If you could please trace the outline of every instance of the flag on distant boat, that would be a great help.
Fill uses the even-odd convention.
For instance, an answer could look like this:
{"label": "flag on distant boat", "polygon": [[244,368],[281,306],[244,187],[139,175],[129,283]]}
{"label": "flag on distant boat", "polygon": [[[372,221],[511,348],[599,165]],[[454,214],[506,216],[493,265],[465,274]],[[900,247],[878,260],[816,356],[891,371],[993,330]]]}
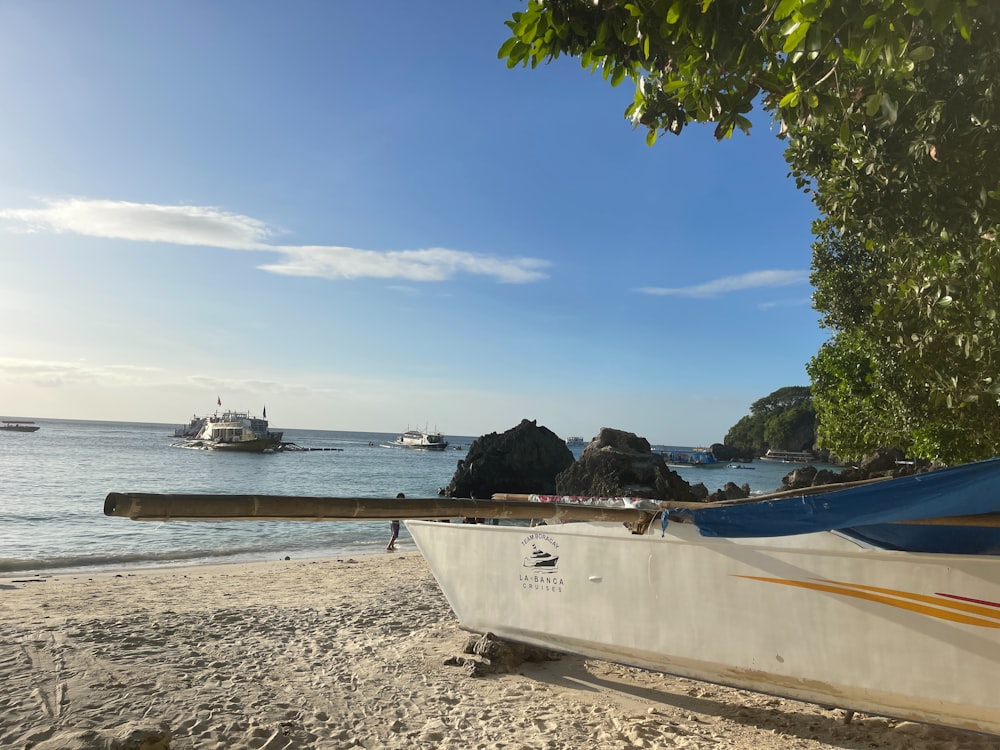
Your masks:
{"label": "flag on distant boat", "polygon": [[217,405],[221,407],[221,397],[217,397]]}
{"label": "flag on distant boat", "polygon": [[266,411],[266,404],[263,409],[263,418],[265,419],[267,418]]}

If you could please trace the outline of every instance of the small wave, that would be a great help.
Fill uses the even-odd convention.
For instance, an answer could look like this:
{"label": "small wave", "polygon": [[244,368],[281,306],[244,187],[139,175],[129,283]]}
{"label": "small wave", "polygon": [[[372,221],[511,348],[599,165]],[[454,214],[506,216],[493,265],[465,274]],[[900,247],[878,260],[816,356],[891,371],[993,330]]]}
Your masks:
{"label": "small wave", "polygon": [[252,550],[241,549],[237,550],[219,551],[158,552],[160,553],[139,552],[110,555],[70,555],[41,559],[0,558],[0,572],[13,572],[33,570],[45,570],[95,568],[113,568],[145,565],[182,564],[194,564],[207,561],[217,561],[228,558],[236,558],[247,555]]}
{"label": "small wave", "polygon": [[0,559],[0,574],[20,573],[40,571],[95,571],[115,569],[249,562],[280,559],[292,555],[297,558],[325,557],[347,552],[362,553],[375,553],[381,551],[383,544],[369,540],[345,539],[340,544],[319,546],[290,544],[270,547],[244,546],[222,550],[194,550],[151,552],[147,551],[110,554],[65,555],[42,559],[5,557]]}

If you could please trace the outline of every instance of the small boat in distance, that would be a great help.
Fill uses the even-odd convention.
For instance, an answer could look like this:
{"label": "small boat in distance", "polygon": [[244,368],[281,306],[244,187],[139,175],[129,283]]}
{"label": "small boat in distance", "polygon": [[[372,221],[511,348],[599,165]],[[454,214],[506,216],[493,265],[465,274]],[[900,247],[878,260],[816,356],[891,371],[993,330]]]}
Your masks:
{"label": "small boat in distance", "polygon": [[178,428],[174,436],[186,438],[174,445],[178,447],[243,452],[267,453],[281,450],[283,433],[269,430],[267,420],[242,412],[228,410],[220,414],[215,414],[204,417],[194,417],[187,427]]}
{"label": "small boat in distance", "polygon": [[586,442],[583,437],[579,436],[570,436],[565,439],[567,447],[573,448],[574,447],[581,447],[586,445]]}
{"label": "small boat in distance", "polygon": [[417,430],[407,430],[393,442],[393,446],[416,449],[434,451],[442,451],[446,449],[448,444],[442,433]]}
{"label": "small boat in distance", "polygon": [[41,428],[32,421],[14,420],[3,420],[0,424],[0,430],[14,432],[33,432],[38,430]]}
{"label": "small boat in distance", "polygon": [[759,457],[760,460],[776,462],[791,463],[800,463],[805,464],[818,461],[811,451],[786,451],[769,449],[764,456]]}

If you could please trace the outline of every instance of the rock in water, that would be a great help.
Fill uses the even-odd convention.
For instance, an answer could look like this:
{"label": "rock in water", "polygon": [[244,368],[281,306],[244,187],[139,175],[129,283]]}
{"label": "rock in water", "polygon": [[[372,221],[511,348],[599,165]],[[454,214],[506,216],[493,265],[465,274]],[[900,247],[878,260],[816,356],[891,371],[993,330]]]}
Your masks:
{"label": "rock in water", "polygon": [[451,497],[471,497],[487,499],[495,493],[553,494],[556,490],[556,476],[574,463],[573,455],[562,439],[549,429],[537,426],[536,421],[524,419],[519,425],[501,434],[493,433],[478,438],[470,447],[465,459],[460,460],[451,482],[439,493]]}
{"label": "rock in water", "polygon": [[693,501],[697,499],[686,481],[675,472],[668,468],[662,456],[653,454],[648,440],[632,433],[604,427],[583,452],[580,459],[560,474],[556,481],[556,494],[616,497],[640,497],[660,500]]}

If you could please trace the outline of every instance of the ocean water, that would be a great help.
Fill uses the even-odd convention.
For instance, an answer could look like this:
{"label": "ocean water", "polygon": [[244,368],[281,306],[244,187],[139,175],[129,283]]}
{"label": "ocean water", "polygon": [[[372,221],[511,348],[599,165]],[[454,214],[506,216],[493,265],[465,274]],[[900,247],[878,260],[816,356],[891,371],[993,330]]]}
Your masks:
{"label": "ocean water", "polygon": [[[36,433],[0,433],[0,574],[266,560],[383,552],[389,533],[388,522],[137,522],[103,515],[103,500],[109,492],[132,492],[302,495],[354,497],[393,497],[400,491],[411,497],[433,497],[449,482],[475,437],[448,435],[449,449],[437,453],[385,447],[395,434],[285,429],[284,439],[306,448],[339,449],[268,454],[236,454],[172,447],[174,425],[107,422],[35,420],[42,428]],[[687,482],[703,482],[712,491],[730,481],[748,485],[757,493],[777,489],[790,465],[755,462],[752,469],[676,469]],[[404,526],[398,545],[403,549],[414,549]]]}

